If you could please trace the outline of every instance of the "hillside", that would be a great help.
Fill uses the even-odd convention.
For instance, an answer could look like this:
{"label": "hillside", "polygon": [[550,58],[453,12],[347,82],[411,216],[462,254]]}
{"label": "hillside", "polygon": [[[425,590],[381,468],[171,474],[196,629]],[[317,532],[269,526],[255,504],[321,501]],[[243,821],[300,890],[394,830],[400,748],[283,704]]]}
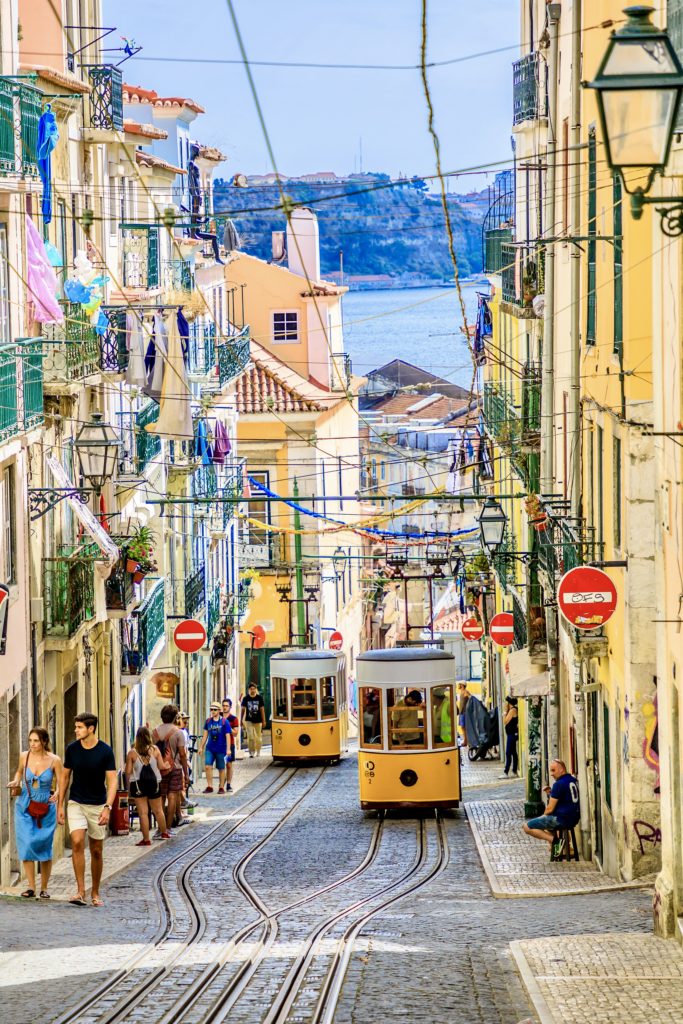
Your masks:
{"label": "hillside", "polygon": [[[452,266],[449,256],[443,211],[439,197],[428,193],[424,182],[414,181],[392,187],[371,189],[348,182],[338,187],[287,181],[284,190],[292,199],[313,207],[319,219],[322,275],[329,275],[339,269],[339,252],[343,251],[344,275],[389,275],[397,281],[435,283],[452,280]],[[240,233],[244,250],[265,259],[271,257],[271,231],[285,228],[284,216],[278,208],[279,194],[276,186],[267,184],[239,189],[219,179],[215,183],[215,212],[230,212]],[[464,276],[481,271],[481,223],[472,213],[461,208],[456,197],[448,197],[460,272]]]}

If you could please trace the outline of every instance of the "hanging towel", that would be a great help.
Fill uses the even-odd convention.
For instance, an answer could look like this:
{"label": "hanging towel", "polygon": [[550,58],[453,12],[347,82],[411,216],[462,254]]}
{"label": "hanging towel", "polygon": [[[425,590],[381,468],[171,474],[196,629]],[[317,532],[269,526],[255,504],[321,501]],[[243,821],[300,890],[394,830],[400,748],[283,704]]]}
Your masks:
{"label": "hanging towel", "polygon": [[55,116],[49,103],[38,121],[37,164],[43,188],[41,210],[44,226],[48,225],[52,219],[51,154],[59,139],[59,133]]}
{"label": "hanging towel", "polygon": [[201,459],[201,465],[212,465],[212,452],[209,444],[207,424],[205,419],[199,419],[197,426],[195,445],[195,455]]}
{"label": "hanging towel", "polygon": [[186,367],[189,365],[189,333],[190,335],[189,325],[180,307],[177,312],[177,325],[181,341],[183,357]]}
{"label": "hanging towel", "polygon": [[[168,342],[165,359],[161,359],[161,336],[166,334],[166,325],[155,323],[155,336],[158,350],[155,362],[155,377],[158,365],[162,364],[163,380],[159,400],[160,407],[158,420],[144,428],[149,432],[172,440],[191,441],[194,437],[191,395],[182,353],[181,340],[178,332],[176,316],[171,315],[168,322]],[[155,313],[155,319],[161,321],[161,316]]]}
{"label": "hanging towel", "polygon": [[28,299],[33,320],[43,323],[63,323],[64,319],[63,311],[56,298],[58,290],[57,278],[49,261],[42,238],[31,218],[26,215],[26,247]]}
{"label": "hanging towel", "polygon": [[144,389],[147,383],[148,377],[145,364],[145,336],[143,324],[138,316],[128,312],[126,316],[126,326],[129,345],[129,358],[126,370],[126,381],[129,385],[139,387]]}
{"label": "hanging towel", "polygon": [[224,465],[225,461],[231,450],[231,446],[228,432],[222,421],[218,420],[216,424],[214,445],[213,450],[213,462],[218,465]]}
{"label": "hanging towel", "polygon": [[[147,351],[147,356],[145,360],[145,365],[148,370],[147,386],[144,390],[147,395],[156,401],[160,400],[164,378],[164,358],[168,352],[168,332],[163,318],[160,313],[155,313],[153,318],[154,326],[154,334]],[[177,327],[172,319],[172,325],[177,336]]]}
{"label": "hanging towel", "polygon": [[239,250],[241,246],[241,240],[234,222],[228,218],[225,223],[223,237],[223,246],[225,250],[229,252]]}

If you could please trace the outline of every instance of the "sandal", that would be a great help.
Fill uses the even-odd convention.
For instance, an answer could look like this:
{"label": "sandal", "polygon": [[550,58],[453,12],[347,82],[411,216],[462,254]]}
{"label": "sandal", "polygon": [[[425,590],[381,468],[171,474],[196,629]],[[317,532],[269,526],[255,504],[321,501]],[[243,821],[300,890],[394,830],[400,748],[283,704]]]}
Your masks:
{"label": "sandal", "polygon": [[76,906],[82,907],[86,907],[87,903],[84,897],[79,893],[72,897],[68,900],[69,904]]}
{"label": "sandal", "polygon": [[30,899],[35,897],[35,891],[32,889],[28,889],[20,894],[22,898]]}
{"label": "sandal", "polygon": [[94,898],[93,896],[91,902],[93,907],[103,907],[104,905],[103,901],[102,900],[99,896],[95,896]]}
{"label": "sandal", "polygon": [[49,900],[51,897],[47,890],[41,890],[39,896],[40,899],[45,900]]}

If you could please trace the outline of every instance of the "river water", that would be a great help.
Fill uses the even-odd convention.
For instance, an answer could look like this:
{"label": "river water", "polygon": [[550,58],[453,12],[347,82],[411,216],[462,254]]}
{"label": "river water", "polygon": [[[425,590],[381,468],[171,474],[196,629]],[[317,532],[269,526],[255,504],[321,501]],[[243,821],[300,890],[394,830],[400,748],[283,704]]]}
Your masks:
{"label": "river water", "polygon": [[[354,373],[361,377],[395,358],[400,358],[469,389],[472,376],[472,364],[462,330],[462,318],[455,288],[412,288],[405,289],[349,292],[343,299],[345,349],[352,359]],[[487,290],[484,282],[463,284],[468,321],[474,323],[477,306],[476,292]]]}

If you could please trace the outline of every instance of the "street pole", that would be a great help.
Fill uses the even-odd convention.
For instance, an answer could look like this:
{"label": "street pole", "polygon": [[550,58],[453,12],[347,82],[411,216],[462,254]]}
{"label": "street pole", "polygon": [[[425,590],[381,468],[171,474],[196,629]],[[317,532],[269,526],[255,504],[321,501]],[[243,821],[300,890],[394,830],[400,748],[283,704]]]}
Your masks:
{"label": "street pole", "polygon": [[[294,507],[294,527],[295,531],[294,540],[295,562],[296,603],[297,613],[297,646],[307,642],[305,637],[306,625],[306,611],[303,605],[304,600],[303,585],[302,551],[301,536],[301,521],[299,509]],[[298,481],[294,477],[292,489],[294,500],[298,500],[299,495],[298,488]]]}
{"label": "street pole", "polygon": [[[571,247],[570,262],[570,371],[569,442],[570,446],[569,463],[569,493],[572,515],[576,517],[580,516],[581,492],[580,358],[580,322],[581,248],[578,242],[574,242]],[[581,154],[580,145],[581,123],[581,70],[582,48],[581,25],[582,7],[581,0],[572,0],[572,56],[571,79],[570,134],[570,161],[572,165],[570,201],[570,233],[574,236],[581,235]]]}

